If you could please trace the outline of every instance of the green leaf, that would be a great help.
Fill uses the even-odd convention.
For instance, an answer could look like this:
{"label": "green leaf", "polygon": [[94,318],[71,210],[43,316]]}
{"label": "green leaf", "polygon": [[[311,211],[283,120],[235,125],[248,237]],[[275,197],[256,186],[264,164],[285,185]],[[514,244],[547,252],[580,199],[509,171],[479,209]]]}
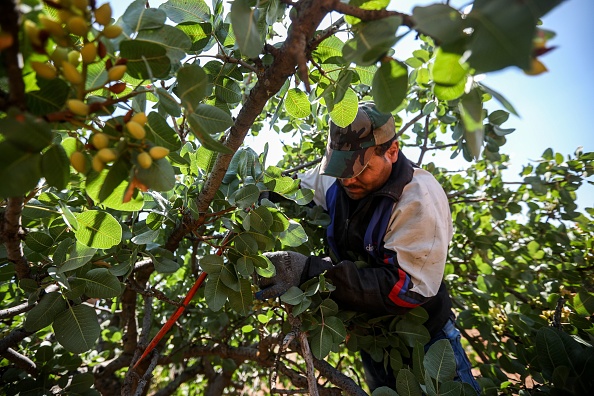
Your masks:
{"label": "green leaf", "polygon": [[[236,235],[233,239],[233,243],[235,248],[241,255],[245,255],[247,256],[257,254],[258,250],[258,245],[257,241],[253,238],[252,234],[246,232]],[[254,235],[260,235],[259,233]]]}
{"label": "green leaf", "polygon": [[499,93],[486,86],[483,84],[479,84],[480,89],[489,94],[501,103],[507,111],[508,111],[512,114],[519,116],[512,104],[504,97]]}
{"label": "green leaf", "polygon": [[98,321],[97,315],[92,307],[85,305],[77,305],[68,309],[57,316],[53,323],[53,327],[56,339],[65,349],[74,354],[80,354],[93,348],[100,335],[101,331]]}
{"label": "green leaf", "polygon": [[279,234],[278,238],[285,246],[296,247],[300,246],[307,242],[308,238],[307,234],[301,225],[293,220],[289,220],[289,225],[287,229]]}
{"label": "green leaf", "polygon": [[215,273],[213,274],[209,274],[205,288],[204,295],[209,308],[213,311],[219,311],[224,305],[227,299],[227,289],[220,278],[219,273]]}
{"label": "green leaf", "polygon": [[0,184],[0,197],[20,196],[25,194],[36,186],[41,176],[41,155],[38,153],[33,153],[20,150],[20,149],[6,140],[0,143],[0,180],[3,180]]}
{"label": "green leaf", "polygon": [[27,313],[24,325],[25,330],[31,332],[35,332],[49,325],[54,321],[55,317],[68,308],[68,305],[66,301],[59,292],[49,292],[43,296],[37,305]]}
{"label": "green leaf", "polygon": [[375,64],[384,54],[388,52],[397,41],[396,32],[397,28],[402,24],[402,18],[398,15],[374,21],[358,23],[356,28],[354,38],[347,41],[344,45],[342,52],[344,59],[348,62],[359,64],[357,65],[367,66]]}
{"label": "green leaf", "polygon": [[31,152],[41,151],[52,143],[53,134],[48,123],[41,118],[36,117],[28,113],[21,113],[12,109],[8,113],[6,117],[0,119],[0,130],[5,140],[20,150]]}
{"label": "green leaf", "polygon": [[234,310],[243,316],[247,316],[252,310],[253,301],[253,297],[251,289],[251,282],[246,279],[239,279],[239,287],[237,291],[232,291],[228,292],[229,306]]}
{"label": "green leaf", "polygon": [[491,124],[499,126],[500,125],[507,121],[509,117],[509,113],[503,110],[496,110],[491,113],[488,116],[489,121]]}
{"label": "green leaf", "polygon": [[199,53],[206,51],[211,48],[213,44],[212,35],[212,25],[209,23],[201,23],[185,22],[176,26],[176,27],[186,34],[190,39],[192,41],[192,45],[188,52],[192,52]]}
{"label": "green leaf", "polygon": [[147,115],[148,121],[145,127],[146,133],[147,131],[146,139],[152,141],[155,145],[165,147],[171,151],[175,151],[181,149],[181,142],[178,135],[173,128],[170,127],[165,118],[156,112],[152,112]]}
{"label": "green leaf", "polygon": [[208,22],[210,19],[210,9],[204,0],[194,0],[190,1],[184,0],[169,0],[158,7],[158,8],[166,12],[168,18],[177,23],[188,22]]}
{"label": "green leaf", "polygon": [[166,13],[162,10],[154,8],[146,8],[147,3],[143,0],[136,0],[129,5],[122,16],[123,21],[135,32],[147,29],[157,29],[163,27],[167,17]]}
{"label": "green leaf", "polygon": [[464,94],[465,90],[466,83],[466,79],[461,79],[458,84],[454,86],[435,84],[433,86],[433,91],[438,99],[446,101],[454,100],[460,98]]}
{"label": "green leaf", "polygon": [[396,324],[395,331],[406,344],[407,346],[412,347],[418,342],[425,344],[430,340],[430,336],[426,328],[422,325],[402,320]]}
{"label": "green leaf", "polygon": [[469,45],[470,55],[468,62],[475,70],[477,74],[503,69],[508,66],[517,66],[525,70],[530,69],[534,35],[539,18],[555,6],[559,4],[562,0],[530,0],[519,2],[515,0],[501,0],[496,2],[484,1],[476,1],[467,17],[474,31]]}
{"label": "green leaf", "polygon": [[418,382],[414,374],[410,370],[406,369],[400,369],[396,378],[396,389],[399,396],[422,396],[422,391]]}
{"label": "green leaf", "polygon": [[110,214],[106,212],[94,210],[90,210],[85,212],[77,214],[76,217],[78,224],[78,228],[75,233],[77,240],[89,247],[107,249],[112,247],[120,243],[122,236],[122,228],[118,221]]}
{"label": "green leaf", "polygon": [[377,388],[372,392],[371,396],[400,396],[397,392],[390,388],[386,386],[382,386]]}
{"label": "green leaf", "polygon": [[419,32],[437,39],[444,45],[455,42],[465,37],[463,30],[467,27],[467,22],[462,17],[459,11],[445,4],[435,4],[425,7],[413,7],[413,19],[415,23],[415,27]]}
{"label": "green leaf", "polygon": [[194,110],[204,98],[206,95],[206,90],[208,82],[208,77],[202,68],[195,64],[190,64],[182,67],[177,74],[177,83],[176,94],[180,99],[184,107],[190,112],[194,112]]}
{"label": "green leaf", "polygon": [[565,366],[573,368],[571,355],[568,352],[566,345],[563,341],[562,335],[560,331],[550,327],[543,327],[538,330],[536,338],[536,349],[543,376],[547,379],[552,379],[553,373],[556,367]]}
{"label": "green leaf", "polygon": [[412,354],[413,368],[413,373],[418,382],[425,385],[425,372],[423,367],[423,363],[425,354],[424,349],[424,343],[416,341],[413,350]]}
{"label": "green leaf", "polygon": [[127,74],[136,79],[144,80],[154,78],[166,78],[169,74],[171,67],[171,61],[168,56],[166,48],[161,45],[146,41],[140,42],[136,40],[122,40],[120,43],[120,56],[127,59]]}
{"label": "green leaf", "polygon": [[[58,273],[63,273],[77,269],[83,266],[91,260],[96,253],[97,249],[87,246],[81,243],[77,242],[70,247],[69,254],[68,258],[61,262],[55,262],[55,264],[59,264],[58,269],[59,269]],[[54,254],[54,260],[56,257]]]}
{"label": "green leaf", "polygon": [[211,274],[220,274],[222,270],[224,265],[224,261],[221,256],[212,254],[207,254],[209,255],[205,255],[200,259],[199,264],[203,271],[210,275]]}
{"label": "green leaf", "polygon": [[312,57],[319,63],[323,64],[327,61],[334,63],[342,57],[342,49],[344,44],[339,38],[334,35],[332,35],[321,42],[315,49],[312,53]]}
{"label": "green leaf", "polygon": [[25,244],[33,251],[42,253],[48,251],[52,247],[54,243],[54,239],[49,235],[44,232],[36,232],[34,231],[27,234],[25,240]]}
{"label": "green leaf", "polygon": [[389,113],[397,109],[406,97],[408,89],[408,73],[406,65],[394,60],[387,62],[383,62],[373,78],[372,93],[377,108],[380,112]]}
{"label": "green leaf", "polygon": [[444,382],[453,379],[456,375],[456,362],[453,350],[449,340],[445,339],[441,339],[433,344],[426,353],[423,361],[426,372],[429,373],[430,377],[437,380],[439,382]]}
{"label": "green leaf", "polygon": [[[122,166],[126,166],[124,162],[117,161],[114,167],[104,169],[101,173],[91,172],[88,176],[85,183],[86,192],[92,200],[108,208],[123,211],[138,211],[142,209],[144,205],[144,198],[142,194],[135,194],[129,202],[123,202],[124,195],[127,188],[128,182],[127,178],[128,174],[127,170],[122,170]],[[109,180],[116,180],[115,176],[119,172],[121,176],[122,172],[124,172],[120,182],[115,186]],[[110,188],[112,192],[105,196]]]}
{"label": "green leaf", "polygon": [[468,66],[461,63],[461,54],[446,52],[441,47],[436,50],[435,56],[435,60],[431,68],[431,76],[434,82],[437,84],[448,86],[457,86],[461,81],[465,82],[468,74]]}
{"label": "green leaf", "polygon": [[265,206],[260,206],[255,209],[249,212],[248,216],[249,220],[250,228],[256,230],[257,232],[264,233],[270,229],[273,224],[273,217],[271,213]]}
{"label": "green leaf", "polygon": [[40,89],[38,90],[27,92],[26,95],[27,108],[33,115],[41,116],[61,110],[65,103],[70,93],[70,87],[67,82],[62,79],[58,78],[50,80],[45,80],[38,77],[37,81]]}
{"label": "green leaf", "polygon": [[590,316],[594,315],[594,295],[590,293],[585,290],[580,290],[573,298],[572,305],[578,314],[585,316]]}
{"label": "green leaf", "polygon": [[258,30],[258,22],[255,14],[256,10],[251,8],[248,0],[236,0],[232,2],[230,15],[231,21],[237,42],[243,54],[249,58],[256,58],[261,52],[264,44]]}
{"label": "green leaf", "polygon": [[159,110],[167,113],[172,116],[177,117],[181,116],[181,108],[175,97],[169,92],[163,88],[159,87],[156,90],[157,96],[159,100],[158,102]]}
{"label": "green leaf", "polygon": [[479,159],[484,140],[483,112],[481,95],[477,89],[473,89],[470,93],[463,95],[458,105],[461,117],[464,127],[464,137],[471,152],[475,159]]}
{"label": "green leaf", "polygon": [[240,288],[240,284],[233,264],[223,265],[219,274],[219,275],[224,285],[230,289],[237,292]]}
{"label": "green leaf", "polygon": [[320,330],[321,331],[317,331],[312,335],[310,344],[312,353],[317,359],[324,359],[332,349],[333,343],[332,332],[326,326],[322,326]]}
{"label": "green leaf", "polygon": [[421,306],[413,308],[413,309],[408,311],[405,315],[405,320],[410,321],[417,324],[422,324],[426,322],[428,320],[429,316],[426,310]]}
{"label": "green leaf", "polygon": [[242,90],[237,82],[230,78],[225,78],[221,77],[217,78],[214,84],[215,90],[215,95],[217,99],[224,103],[230,104],[242,102],[241,101],[243,98]]}
{"label": "green leaf", "polygon": [[156,44],[165,48],[168,56],[172,64],[177,63],[185,57],[187,52],[191,48],[192,43],[189,37],[181,30],[165,24],[161,29],[140,31],[134,41],[140,45],[144,45],[146,43],[151,43]]}
{"label": "green leaf", "polygon": [[300,119],[308,117],[311,113],[311,105],[307,96],[305,92],[302,91],[298,88],[293,88],[288,90],[285,100],[284,105],[287,112],[291,117]]}
{"label": "green leaf", "polygon": [[256,203],[260,194],[260,190],[256,185],[252,184],[248,184],[236,191],[230,199],[231,204],[243,209],[247,208]]}
{"label": "green leaf", "polygon": [[72,379],[66,388],[69,393],[71,392],[77,394],[83,394],[89,391],[94,384],[94,374],[90,373],[84,373],[82,374],[77,374],[73,375]]}
{"label": "green leaf", "polygon": [[156,271],[160,273],[173,273],[177,271],[180,267],[179,263],[175,259],[173,252],[170,251],[161,247],[155,247],[148,252],[152,259]]}
{"label": "green leaf", "polygon": [[172,166],[166,158],[164,158],[157,160],[153,160],[151,167],[146,169],[138,167],[136,171],[136,178],[147,187],[155,191],[169,191],[175,187],[175,171]]}
{"label": "green leaf", "polygon": [[335,316],[331,316],[329,317],[325,317],[323,324],[330,332],[331,336],[332,334],[333,343],[337,344],[341,343],[345,340],[346,336],[346,329],[344,324],[342,320]]}
{"label": "green leaf", "polygon": [[193,133],[199,140],[202,145],[209,150],[230,154],[232,153],[232,150],[212,138],[211,134],[224,131],[233,125],[233,120],[229,114],[218,108],[210,105],[200,104],[194,113],[190,114],[189,119],[190,126]]}
{"label": "green leaf", "polygon": [[95,298],[109,298],[118,297],[122,292],[122,287],[117,277],[111,274],[107,268],[94,268],[78,278],[85,280],[85,294],[90,297]]}
{"label": "green leaf", "polygon": [[61,189],[65,188],[68,182],[70,169],[70,162],[63,147],[59,144],[53,144],[42,154],[41,161],[41,167],[42,175],[46,180],[50,186],[56,187],[57,189]]}
{"label": "green leaf", "polygon": [[296,305],[300,303],[305,299],[306,299],[306,296],[303,291],[299,288],[295,286],[292,286],[280,297],[281,301],[288,304],[292,305]]}
{"label": "green leaf", "polygon": [[343,100],[338,103],[335,103],[333,108],[330,113],[330,117],[333,123],[342,128],[343,128],[351,124],[354,120],[356,116],[358,109],[358,98],[356,93],[352,89],[348,89],[345,93]]}

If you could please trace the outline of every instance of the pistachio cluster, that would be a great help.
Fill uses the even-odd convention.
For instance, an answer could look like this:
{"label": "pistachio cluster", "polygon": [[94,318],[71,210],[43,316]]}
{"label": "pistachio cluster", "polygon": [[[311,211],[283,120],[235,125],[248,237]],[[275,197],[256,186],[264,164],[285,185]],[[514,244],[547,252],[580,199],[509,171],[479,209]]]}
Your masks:
{"label": "pistachio cluster", "polygon": [[[147,122],[147,115],[143,112],[139,112],[131,116],[126,116],[127,121],[122,126],[120,136],[115,136],[98,131],[93,132],[89,140],[90,148],[92,153],[91,166],[96,172],[100,172],[109,164],[114,162],[123,155],[130,155],[131,158],[135,158],[136,164],[143,169],[147,169],[151,167],[154,161],[165,157],[170,153],[167,148],[160,146],[152,146],[145,140],[146,134],[145,125]],[[78,150],[71,154],[70,160],[73,167],[77,172],[84,173],[87,171],[87,160],[85,155],[82,151]]]}
{"label": "pistachio cluster", "polygon": [[[85,91],[85,85],[87,66],[95,62],[103,60],[107,54],[106,47],[101,38],[113,39],[119,37],[122,33],[122,28],[112,23],[112,7],[107,3],[95,9],[90,8],[88,0],[59,0],[49,5],[56,8],[58,20],[43,14],[40,15],[38,24],[30,20],[25,21],[24,28],[32,46],[37,52],[48,56],[47,62],[31,61],[31,68],[40,76],[46,79],[53,79],[60,76],[72,84],[76,91],[77,100],[82,101],[86,94],[101,87],[92,87]],[[120,80],[126,72],[125,59],[108,59],[105,63],[108,75],[108,83]],[[69,102],[68,108],[76,115],[85,117],[90,109],[75,102]]]}

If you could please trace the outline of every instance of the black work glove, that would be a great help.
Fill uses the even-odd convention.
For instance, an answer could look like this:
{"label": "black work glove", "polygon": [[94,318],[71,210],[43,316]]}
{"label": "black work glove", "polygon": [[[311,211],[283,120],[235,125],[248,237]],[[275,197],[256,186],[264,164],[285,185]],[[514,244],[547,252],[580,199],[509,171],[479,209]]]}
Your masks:
{"label": "black work glove", "polygon": [[276,252],[264,253],[263,255],[269,259],[275,267],[276,273],[272,278],[260,278],[259,285],[262,290],[258,291],[255,295],[256,299],[265,300],[271,298],[277,297],[285,293],[290,287],[299,286],[304,268],[308,257],[300,253],[289,251],[280,251]]}

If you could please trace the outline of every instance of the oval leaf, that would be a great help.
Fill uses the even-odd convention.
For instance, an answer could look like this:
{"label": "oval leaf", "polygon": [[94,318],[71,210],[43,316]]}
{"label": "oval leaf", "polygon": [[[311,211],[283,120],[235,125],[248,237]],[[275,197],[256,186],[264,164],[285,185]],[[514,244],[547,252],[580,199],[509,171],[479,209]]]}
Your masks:
{"label": "oval leaf", "polygon": [[53,328],[56,336],[56,340],[67,350],[72,353],[77,354],[87,351],[94,347],[96,342],[100,335],[101,330],[95,310],[91,307],[87,305],[78,305],[68,309],[64,312],[57,316],[53,323]]}
{"label": "oval leaf", "polygon": [[108,249],[120,243],[122,236],[122,227],[112,215],[106,212],[94,210],[90,210],[76,215],[78,227],[75,233],[77,240],[85,245],[93,248]]}

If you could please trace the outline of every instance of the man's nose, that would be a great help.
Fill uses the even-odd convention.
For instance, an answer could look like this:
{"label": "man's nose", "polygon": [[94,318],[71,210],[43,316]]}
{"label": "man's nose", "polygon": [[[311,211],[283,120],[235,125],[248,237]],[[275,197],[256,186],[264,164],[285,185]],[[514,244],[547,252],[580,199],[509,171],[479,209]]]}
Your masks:
{"label": "man's nose", "polygon": [[355,183],[357,179],[355,178],[342,178],[344,179],[340,179],[343,186],[347,187]]}

